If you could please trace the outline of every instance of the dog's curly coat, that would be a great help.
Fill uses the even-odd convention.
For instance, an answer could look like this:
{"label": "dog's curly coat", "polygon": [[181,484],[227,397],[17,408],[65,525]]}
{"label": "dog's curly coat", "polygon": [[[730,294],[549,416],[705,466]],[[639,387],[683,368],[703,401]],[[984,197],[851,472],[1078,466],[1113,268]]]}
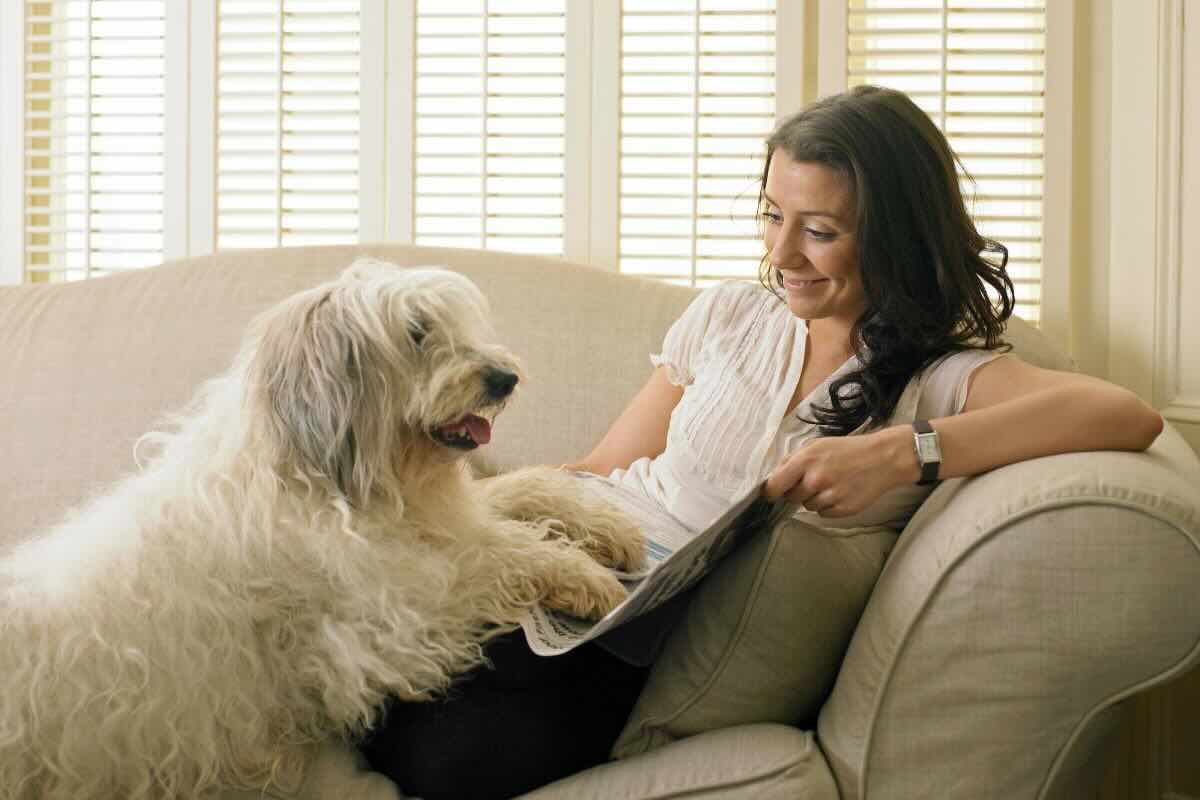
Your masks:
{"label": "dog's curly coat", "polygon": [[565,474],[536,467],[487,481],[472,481],[461,453],[490,438],[490,417],[502,408],[520,371],[515,358],[494,343],[481,293],[464,277],[440,269],[405,269],[361,259],[336,280],[296,295],[256,318],[230,372],[204,385],[190,408],[147,440],[157,448],[149,466],[0,560],[0,799],[187,798],[224,785],[297,791],[321,743],[347,742],[370,727],[388,694],[419,702],[446,690],[454,676],[483,661],[482,642],[513,625],[523,610],[538,602],[594,619],[621,600],[625,590],[600,563],[635,566],[643,559],[640,534],[619,512],[581,496]]}

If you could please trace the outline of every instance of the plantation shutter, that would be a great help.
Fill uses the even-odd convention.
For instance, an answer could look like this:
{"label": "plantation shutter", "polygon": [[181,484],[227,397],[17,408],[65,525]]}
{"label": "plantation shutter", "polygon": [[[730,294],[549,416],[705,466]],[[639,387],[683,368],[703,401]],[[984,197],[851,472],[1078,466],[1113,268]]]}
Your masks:
{"label": "plantation shutter", "polygon": [[765,139],[773,127],[775,111],[775,3],[771,0],[624,0],[621,24],[621,61],[619,263],[621,271],[702,286],[724,279],[755,277],[763,250],[755,218]]}
{"label": "plantation shutter", "polygon": [[[413,231],[416,244],[562,255],[564,250],[566,33],[567,0],[419,0],[416,4]],[[585,4],[577,5],[575,12],[591,13]]]}
{"label": "plantation shutter", "polygon": [[847,85],[870,83],[905,90],[943,130],[974,182],[963,180],[963,191],[981,233],[1004,244],[1009,251],[1008,271],[1014,282],[1018,301],[1017,314],[1036,324],[1041,318],[1042,291],[1046,14],[1044,0],[850,0],[847,12]]}
{"label": "plantation shutter", "polygon": [[359,222],[360,0],[220,0],[217,8],[216,167],[217,171],[215,245],[218,249],[357,243]]}
{"label": "plantation shutter", "polygon": [[24,189],[24,276],[31,281],[81,279],[113,271],[150,265],[162,261],[164,220],[164,0],[49,0],[25,3],[24,130],[22,166]]}

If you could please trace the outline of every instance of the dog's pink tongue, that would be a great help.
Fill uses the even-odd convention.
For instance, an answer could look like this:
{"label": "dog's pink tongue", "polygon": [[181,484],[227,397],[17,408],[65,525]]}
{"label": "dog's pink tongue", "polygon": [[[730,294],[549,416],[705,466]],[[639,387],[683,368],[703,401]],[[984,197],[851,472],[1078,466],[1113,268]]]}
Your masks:
{"label": "dog's pink tongue", "polygon": [[473,415],[469,415],[463,420],[472,439],[479,445],[487,444],[490,440],[491,436],[491,426],[487,419]]}

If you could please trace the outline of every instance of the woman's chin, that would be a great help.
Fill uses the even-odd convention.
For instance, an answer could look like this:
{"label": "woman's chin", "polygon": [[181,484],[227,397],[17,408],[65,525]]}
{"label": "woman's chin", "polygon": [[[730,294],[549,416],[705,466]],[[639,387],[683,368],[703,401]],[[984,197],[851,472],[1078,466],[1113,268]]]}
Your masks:
{"label": "woman's chin", "polygon": [[828,315],[827,304],[808,297],[797,297],[793,292],[787,292],[785,298],[786,304],[794,316],[806,320],[817,319]]}

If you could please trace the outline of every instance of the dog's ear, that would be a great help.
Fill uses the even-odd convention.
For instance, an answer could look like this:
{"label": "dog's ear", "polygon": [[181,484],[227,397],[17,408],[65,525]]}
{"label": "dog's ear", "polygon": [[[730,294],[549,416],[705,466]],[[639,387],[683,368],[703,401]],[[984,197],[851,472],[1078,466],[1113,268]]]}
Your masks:
{"label": "dog's ear", "polygon": [[248,374],[252,394],[259,394],[260,408],[269,419],[283,451],[292,455],[297,463],[290,466],[302,473],[317,473],[332,481],[351,504],[359,507],[368,499],[387,464],[387,447],[394,441],[391,418],[386,405],[389,395],[388,374],[377,339],[370,331],[380,329],[374,320],[362,318],[371,310],[335,285],[311,290],[290,300],[264,323]]}

